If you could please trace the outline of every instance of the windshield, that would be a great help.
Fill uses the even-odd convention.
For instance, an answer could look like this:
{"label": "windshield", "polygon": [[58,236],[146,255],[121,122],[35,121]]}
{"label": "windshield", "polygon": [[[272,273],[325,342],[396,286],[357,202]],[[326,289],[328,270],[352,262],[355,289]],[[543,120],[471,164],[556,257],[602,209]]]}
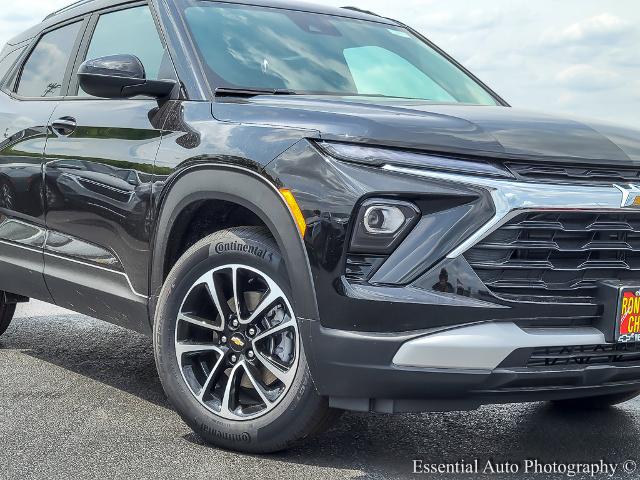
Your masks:
{"label": "windshield", "polygon": [[428,100],[436,102],[497,105],[497,101],[476,82],[435,50],[404,28],[376,22],[274,8],[218,3],[207,1],[186,0],[184,11],[185,22],[204,64],[212,87],[271,90],[288,90],[296,93],[395,97]]}

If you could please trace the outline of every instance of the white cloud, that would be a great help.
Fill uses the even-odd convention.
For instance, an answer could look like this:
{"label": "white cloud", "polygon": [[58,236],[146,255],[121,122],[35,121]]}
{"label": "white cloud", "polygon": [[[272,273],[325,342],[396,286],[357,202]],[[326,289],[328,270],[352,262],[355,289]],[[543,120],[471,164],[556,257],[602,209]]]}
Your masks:
{"label": "white cloud", "polygon": [[70,0],[3,0],[0,15],[0,43],[4,44],[8,40],[23,31],[40,22],[50,13],[70,3]]}
{"label": "white cloud", "polygon": [[600,44],[611,45],[627,38],[630,33],[633,33],[633,25],[629,22],[609,13],[603,13],[587,19],[574,23],[559,31],[547,30],[543,36],[543,43],[548,45],[563,46],[577,44],[583,46],[595,44]]}
{"label": "white cloud", "polygon": [[611,64],[620,66],[622,68],[633,68],[637,75],[638,70],[640,70],[640,48],[612,48],[607,50],[607,58]]}
{"label": "white cloud", "polygon": [[572,25],[567,28],[563,33],[564,37],[568,40],[581,42],[595,40],[610,40],[619,38],[625,35],[632,27],[631,23],[623,20],[618,17],[608,13],[602,14]]}
{"label": "white cloud", "polygon": [[493,28],[500,24],[502,20],[502,13],[499,11],[492,11],[485,8],[481,10],[472,10],[464,12],[442,11],[431,13],[418,17],[414,20],[430,30],[438,30],[454,32],[476,32]]}
{"label": "white cloud", "polygon": [[615,88],[621,85],[624,80],[622,76],[616,73],[598,68],[591,65],[582,64],[580,65],[573,65],[565,69],[558,73],[557,78],[558,82],[568,89],[586,91],[606,90]]}

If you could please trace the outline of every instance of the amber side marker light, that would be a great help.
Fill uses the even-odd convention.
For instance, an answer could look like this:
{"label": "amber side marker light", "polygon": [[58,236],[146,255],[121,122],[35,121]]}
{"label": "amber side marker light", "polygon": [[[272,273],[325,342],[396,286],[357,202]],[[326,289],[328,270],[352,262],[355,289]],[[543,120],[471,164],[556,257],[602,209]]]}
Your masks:
{"label": "amber side marker light", "polygon": [[286,202],[294,218],[299,231],[302,237],[304,238],[306,231],[307,226],[305,219],[295,198],[293,194],[290,190],[285,188],[279,189]]}

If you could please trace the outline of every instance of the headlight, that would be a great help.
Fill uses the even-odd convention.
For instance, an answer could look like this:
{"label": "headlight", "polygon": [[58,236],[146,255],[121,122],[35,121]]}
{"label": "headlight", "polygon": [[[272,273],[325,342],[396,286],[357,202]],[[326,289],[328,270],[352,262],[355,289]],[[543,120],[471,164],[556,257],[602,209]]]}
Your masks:
{"label": "headlight", "polygon": [[512,174],[504,167],[498,164],[482,160],[470,160],[439,155],[418,153],[410,151],[373,147],[361,145],[322,141],[317,143],[320,149],[332,157],[340,160],[380,167],[386,165],[412,166],[412,167],[457,173],[507,178],[514,178]]}

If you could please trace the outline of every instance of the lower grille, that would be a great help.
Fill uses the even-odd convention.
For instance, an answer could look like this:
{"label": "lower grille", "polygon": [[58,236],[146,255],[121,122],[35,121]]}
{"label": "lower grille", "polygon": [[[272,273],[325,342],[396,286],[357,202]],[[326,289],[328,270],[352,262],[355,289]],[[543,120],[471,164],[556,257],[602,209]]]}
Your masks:
{"label": "lower grille", "polygon": [[387,257],[375,257],[359,255],[350,255],[347,256],[345,272],[345,276],[349,281],[357,283],[366,282],[384,262]]}
{"label": "lower grille", "polygon": [[548,212],[523,214],[513,219],[490,235],[465,254],[467,260],[489,289],[497,293],[512,295],[571,297],[592,297],[599,281],[620,280],[640,284],[640,212],[620,213]]}
{"label": "lower grille", "polygon": [[605,345],[572,346],[556,347],[543,347],[534,350],[528,361],[527,367],[573,366],[625,364],[640,364],[640,345],[632,344],[609,344]]}

